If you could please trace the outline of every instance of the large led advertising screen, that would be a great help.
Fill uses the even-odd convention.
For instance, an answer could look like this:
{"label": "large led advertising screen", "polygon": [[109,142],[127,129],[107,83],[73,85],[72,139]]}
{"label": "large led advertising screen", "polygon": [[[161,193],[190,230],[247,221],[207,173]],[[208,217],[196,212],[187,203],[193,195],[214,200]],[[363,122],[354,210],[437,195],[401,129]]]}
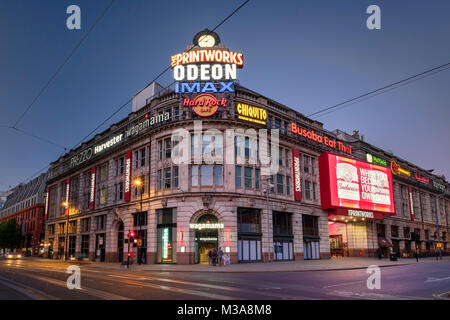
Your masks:
{"label": "large led advertising screen", "polygon": [[383,166],[372,164],[326,152],[319,157],[321,201],[323,209],[331,209],[342,208],[366,210],[378,212],[382,212],[386,214],[395,214],[395,210],[393,198],[392,177],[389,169]]}

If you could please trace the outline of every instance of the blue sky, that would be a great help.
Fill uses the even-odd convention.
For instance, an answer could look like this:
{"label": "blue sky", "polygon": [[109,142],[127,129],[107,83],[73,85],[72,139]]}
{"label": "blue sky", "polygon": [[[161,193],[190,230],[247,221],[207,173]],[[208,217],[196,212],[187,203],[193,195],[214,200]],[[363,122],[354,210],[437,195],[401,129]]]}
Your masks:
{"label": "blue sky", "polygon": [[[307,115],[323,108],[450,61],[450,2],[445,0],[424,1],[406,0],[390,1],[334,0],[285,1],[251,0],[247,5],[217,30],[223,42],[232,50],[244,53],[245,67],[238,72],[241,84]],[[215,1],[170,1],[118,0],[18,126],[27,131],[68,147],[75,144],[169,64],[171,55],[183,51],[197,31],[213,27],[236,8],[243,0]],[[12,125],[108,4],[109,0],[84,1],[0,0],[0,125]],[[351,133],[355,128],[365,135],[367,141],[425,168],[450,177],[450,105],[450,69],[432,76],[318,118],[329,131],[338,128]],[[0,126],[0,190],[19,183],[58,157],[63,150]],[[80,5],[82,15],[82,29],[74,32],[66,28],[66,8],[72,4]],[[381,7],[381,30],[367,30],[365,9],[373,3]],[[102,128],[125,117],[131,110],[131,104]],[[171,83],[171,75],[169,71],[160,81],[164,85]]]}

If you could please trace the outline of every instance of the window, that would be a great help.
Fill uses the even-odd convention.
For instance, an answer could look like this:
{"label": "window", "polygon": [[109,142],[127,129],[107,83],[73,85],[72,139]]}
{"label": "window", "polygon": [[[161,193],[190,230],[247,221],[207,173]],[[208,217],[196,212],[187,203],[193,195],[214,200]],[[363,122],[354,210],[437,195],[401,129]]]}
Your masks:
{"label": "window", "polygon": [[383,224],[377,224],[377,236],[380,237],[385,237],[385,225]]}
{"label": "window", "polygon": [[306,173],[310,172],[309,171],[309,157],[305,155],[303,157],[303,171]]}
{"label": "window", "polygon": [[65,222],[61,222],[63,223],[58,223],[58,227],[57,232],[59,234],[65,234]]}
{"label": "window", "polygon": [[100,215],[95,217],[95,221],[96,231],[103,230],[106,228],[106,215]]}
{"label": "window", "polygon": [[317,200],[317,183],[313,182],[312,187],[313,185],[313,200]]}
{"label": "window", "polygon": [[146,160],[146,148],[144,148],[140,150],[140,154],[141,158],[140,159],[140,163],[141,167],[144,166],[145,166]]}
{"label": "window", "polygon": [[408,227],[404,227],[404,237],[408,239],[412,238],[411,237],[410,232],[410,228]]}
{"label": "window", "polygon": [[304,189],[305,193],[305,197],[307,200],[311,200],[311,191],[310,189],[311,185],[310,181],[306,180],[305,181],[305,187]]}
{"label": "window", "polygon": [[247,160],[250,156],[250,139],[249,137],[245,137],[245,143],[244,141],[245,151],[245,157]]}
{"label": "window", "polygon": [[165,156],[166,160],[167,159],[171,158],[171,138],[168,138],[164,140]]}
{"label": "window", "polygon": [[89,254],[89,235],[82,235],[81,240],[81,254],[88,256]]}
{"label": "window", "polygon": [[291,178],[290,176],[286,176],[286,194],[289,195],[291,194],[291,188],[290,190],[291,184]]}
{"label": "window", "polygon": [[106,204],[107,194],[107,189],[106,187],[102,187],[100,190],[100,204],[102,205]]}
{"label": "window", "polygon": [[164,189],[170,189],[171,187],[171,168],[164,168]]}
{"label": "window", "polygon": [[82,233],[91,231],[90,230],[90,218],[85,218],[80,220],[80,232]]}
{"label": "window", "polygon": [[134,154],[134,168],[138,168],[139,164],[139,162],[138,155],[139,155],[138,151],[135,151]]}
{"label": "window", "polygon": [[223,184],[223,166],[221,165],[215,165],[215,185],[218,186],[222,186]]}
{"label": "window", "polygon": [[203,134],[202,137],[202,154],[205,155],[211,155],[213,154],[213,150],[212,135],[208,134]]}
{"label": "window", "polygon": [[76,233],[77,231],[77,220],[73,220],[69,222],[69,231],[67,232],[72,233]]}
{"label": "window", "polygon": [[121,200],[123,199],[124,193],[123,182],[120,182],[118,186],[118,199]]}
{"label": "window", "polygon": [[235,156],[240,156],[241,154],[241,137],[239,136],[235,136]]}
{"label": "window", "polygon": [[147,212],[136,212],[138,213],[133,213],[134,228],[135,227],[142,226],[146,226],[147,224],[148,215]]}
{"label": "window", "polygon": [[235,186],[237,187],[241,187],[242,173],[242,167],[240,166],[236,166],[235,169]]}
{"label": "window", "polygon": [[162,170],[158,170],[157,173],[157,188],[158,190],[162,189]]}
{"label": "window", "polygon": [[124,168],[125,158],[123,157],[122,156],[119,160],[119,174],[123,174],[124,172]]}
{"label": "window", "polygon": [[245,167],[244,172],[244,182],[245,188],[252,188],[252,170],[254,170],[250,167]]}
{"label": "window", "polygon": [[283,147],[282,149],[280,146],[278,155],[279,159],[279,166],[282,166],[283,164]]}
{"label": "window", "polygon": [[159,155],[158,159],[161,160],[162,160],[163,151],[162,142],[163,141],[158,141],[158,157]]}
{"label": "window", "polygon": [[279,194],[283,194],[284,192],[284,176],[280,174],[277,174],[277,193]]}
{"label": "window", "polygon": [[199,145],[200,141],[200,137],[199,134],[195,134],[191,135],[191,154],[192,156],[196,156],[200,154]]}
{"label": "window", "polygon": [[197,165],[192,165],[191,170],[191,185],[194,186],[198,186],[198,180],[199,174],[198,169],[199,171],[199,166]]}
{"label": "window", "polygon": [[393,237],[398,238],[399,236],[399,230],[398,226],[391,226],[391,237]]}
{"label": "window", "polygon": [[260,169],[255,169],[255,189],[258,190],[260,189]]}
{"label": "window", "polygon": [[319,232],[318,217],[309,215],[302,215],[303,231],[303,235],[306,236],[312,236],[317,237],[319,236]]}
{"label": "window", "polygon": [[174,188],[178,188],[179,184],[178,180],[179,178],[179,170],[178,166],[174,166],[176,167],[173,167],[173,186]]}
{"label": "window", "polygon": [[285,166],[288,167],[289,167],[290,163],[290,151],[287,149],[285,149]]}
{"label": "window", "polygon": [[52,225],[48,225],[47,227],[48,235],[54,235],[55,230],[55,226],[53,223]]}
{"label": "window", "polygon": [[430,237],[429,230],[424,230],[425,236],[425,240],[430,240]]}
{"label": "window", "polygon": [[238,208],[237,212],[238,214],[238,232],[243,233],[260,233],[260,213],[258,209],[242,208]]}
{"label": "window", "polygon": [[200,173],[201,177],[200,178],[202,187],[203,186],[209,186],[213,185],[213,165],[201,165]]}
{"label": "window", "polygon": [[282,235],[287,236],[292,236],[293,234],[292,229],[292,225],[291,220],[292,214],[284,212],[273,211],[273,228],[274,236],[278,236]]}

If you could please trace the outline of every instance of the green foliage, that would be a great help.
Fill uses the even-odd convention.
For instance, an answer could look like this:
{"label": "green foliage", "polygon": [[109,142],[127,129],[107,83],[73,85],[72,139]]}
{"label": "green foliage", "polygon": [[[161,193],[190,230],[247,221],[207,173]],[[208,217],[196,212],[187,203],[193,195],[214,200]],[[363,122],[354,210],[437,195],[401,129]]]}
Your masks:
{"label": "green foliage", "polygon": [[15,249],[19,247],[22,239],[22,237],[20,229],[15,219],[12,219],[6,222],[0,223],[0,248]]}

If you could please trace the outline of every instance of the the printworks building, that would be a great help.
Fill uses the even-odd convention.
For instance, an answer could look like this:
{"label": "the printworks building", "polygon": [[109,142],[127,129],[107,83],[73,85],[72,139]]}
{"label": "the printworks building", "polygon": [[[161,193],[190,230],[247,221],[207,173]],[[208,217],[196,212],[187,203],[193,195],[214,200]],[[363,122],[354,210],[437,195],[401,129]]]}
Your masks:
{"label": "the printworks building", "polygon": [[[374,251],[388,234],[377,236],[377,224],[390,221],[398,209],[391,170],[388,166],[360,161],[366,159],[364,148],[373,148],[355,137],[326,131],[320,122],[314,121],[287,107],[237,84],[237,70],[244,66],[243,55],[227,49],[215,33],[201,32],[194,37],[193,43],[183,53],[173,55],[171,59],[175,82],[174,90],[166,90],[154,82],[134,96],[132,114],[52,163],[48,172],[48,192],[46,234],[49,257],[60,258],[64,256],[111,262],[124,262],[129,253],[133,260],[148,263],[173,263],[184,264],[207,263],[207,251],[220,248],[231,256],[231,263],[328,258],[333,254],[368,255]],[[326,194],[328,200],[321,199],[323,186],[344,186]],[[358,203],[355,188],[365,189],[365,200]],[[129,231],[136,232],[138,243],[128,246]],[[341,169],[323,164],[341,162]],[[319,176],[319,157],[328,158],[320,165],[322,171]],[[359,167],[365,167],[365,175],[361,176]],[[442,185],[448,189],[448,183],[441,181]]]}

